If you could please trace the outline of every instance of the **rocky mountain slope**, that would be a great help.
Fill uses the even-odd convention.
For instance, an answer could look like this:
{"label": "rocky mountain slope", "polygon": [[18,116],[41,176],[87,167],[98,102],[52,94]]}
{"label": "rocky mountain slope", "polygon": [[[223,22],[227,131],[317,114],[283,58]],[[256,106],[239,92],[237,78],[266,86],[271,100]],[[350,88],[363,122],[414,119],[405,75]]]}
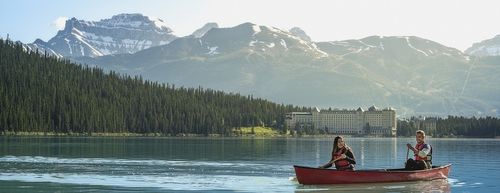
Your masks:
{"label": "rocky mountain slope", "polygon": [[372,36],[356,40],[321,42],[309,41],[305,32],[299,37],[296,30],[282,30],[272,27],[246,23],[230,28],[212,28],[201,37],[191,36],[179,38],[168,44],[143,50],[133,54],[112,55],[94,58],[78,58],[79,62],[98,65],[106,69],[134,75],[141,75],[145,78],[181,86],[195,87],[200,86],[262,97],[278,102],[300,105],[326,107],[344,107],[351,108],[370,105],[391,106],[397,109],[399,115],[491,115],[498,116],[500,89],[497,84],[500,80],[495,74],[500,73],[499,59],[494,57],[481,58],[467,55],[456,49],[448,47],[426,39],[410,36],[398,36],[390,37]]}

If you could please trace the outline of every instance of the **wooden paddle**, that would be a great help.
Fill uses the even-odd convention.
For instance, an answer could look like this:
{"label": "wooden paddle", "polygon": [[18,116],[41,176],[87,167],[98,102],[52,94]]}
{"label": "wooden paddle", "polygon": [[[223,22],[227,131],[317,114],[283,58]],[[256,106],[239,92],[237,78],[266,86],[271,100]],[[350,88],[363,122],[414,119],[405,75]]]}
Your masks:
{"label": "wooden paddle", "polygon": [[407,153],[406,160],[405,163],[408,159],[409,155],[409,149],[411,148],[407,147]]}
{"label": "wooden paddle", "polygon": [[[334,164],[332,165],[334,165],[336,161],[340,160],[341,158],[342,160],[342,157],[338,157],[340,158],[337,158],[329,162],[327,162],[329,163],[324,165]],[[346,157],[347,157],[347,156],[346,155]],[[322,168],[322,167],[321,166],[321,168]]]}
{"label": "wooden paddle", "polygon": [[404,163],[404,166],[406,170],[407,164],[407,163],[409,155],[409,147],[407,147],[407,152],[406,159]]}
{"label": "wooden paddle", "polygon": [[[330,164],[335,164],[335,162],[341,159],[342,159],[344,158],[340,157],[338,158],[337,158],[329,162],[329,164],[332,163]],[[346,157],[347,157],[347,156],[346,155]]]}

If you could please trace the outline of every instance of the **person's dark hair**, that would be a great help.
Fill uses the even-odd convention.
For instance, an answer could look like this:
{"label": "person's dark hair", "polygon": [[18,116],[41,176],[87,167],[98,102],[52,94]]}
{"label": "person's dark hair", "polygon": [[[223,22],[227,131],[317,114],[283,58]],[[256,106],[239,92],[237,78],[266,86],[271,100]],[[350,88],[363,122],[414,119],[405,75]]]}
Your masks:
{"label": "person's dark hair", "polygon": [[[334,153],[338,151],[338,143],[339,139],[345,139],[341,136],[337,136],[336,138],[335,136],[333,147],[333,151]],[[346,143],[344,141],[344,146],[347,150],[348,147]]]}

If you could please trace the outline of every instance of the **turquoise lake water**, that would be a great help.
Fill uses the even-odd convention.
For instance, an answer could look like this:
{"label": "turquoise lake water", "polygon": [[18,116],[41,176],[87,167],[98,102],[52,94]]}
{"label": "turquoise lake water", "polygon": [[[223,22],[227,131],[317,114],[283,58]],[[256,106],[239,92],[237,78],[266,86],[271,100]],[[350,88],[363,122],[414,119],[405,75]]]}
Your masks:
{"label": "turquoise lake water", "polygon": [[[0,140],[0,192],[498,192],[500,188],[500,140],[494,139],[427,139],[434,149],[434,165],[453,163],[449,179],[442,180],[400,183],[306,186],[298,184],[294,177],[293,165],[318,166],[329,161],[333,138],[311,139],[285,138],[173,138],[109,137],[105,138],[93,137],[12,137],[2,136]],[[415,138],[346,138],[346,142],[354,151],[357,162],[356,169],[401,168],[406,157],[406,143],[415,143]]]}

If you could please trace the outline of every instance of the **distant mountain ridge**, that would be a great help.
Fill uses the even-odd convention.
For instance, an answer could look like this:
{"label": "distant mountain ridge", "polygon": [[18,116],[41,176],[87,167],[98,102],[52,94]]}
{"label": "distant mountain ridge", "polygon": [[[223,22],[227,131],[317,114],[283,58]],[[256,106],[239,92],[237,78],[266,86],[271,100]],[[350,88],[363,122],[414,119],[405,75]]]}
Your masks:
{"label": "distant mountain ridge", "polygon": [[370,104],[395,107],[400,115],[406,116],[413,115],[499,115],[500,102],[495,96],[500,94],[500,89],[496,84],[500,79],[489,74],[496,72],[500,73],[500,65],[494,65],[496,58],[479,58],[467,55],[460,51],[429,40],[413,36],[371,36],[362,39],[326,42],[307,41],[289,31],[250,23],[246,23],[230,28],[213,28],[199,38],[192,36],[178,38],[169,44],[140,51],[134,54],[113,55],[89,59],[81,58],[80,62],[97,65],[105,69],[140,75],[153,80],[191,87],[200,86],[245,94],[251,94],[278,102],[289,103],[300,105],[326,107],[355,107]]}
{"label": "distant mountain ridge", "polygon": [[[370,36],[365,38],[339,41],[317,42],[312,41],[305,31],[297,27],[287,30],[250,23],[245,23],[232,27],[220,28],[217,23],[208,23],[191,35],[183,37],[176,37],[170,42],[162,45],[138,48],[133,52],[120,52],[98,55],[75,55],[68,58],[74,61],[132,75],[139,75],[152,80],[190,87],[203,87],[257,96],[279,102],[308,106],[329,107],[345,107],[349,108],[371,105],[395,107],[401,116],[422,115],[433,115],[437,116],[456,115],[481,116],[485,115],[500,116],[500,100],[500,89],[497,85],[500,79],[496,74],[500,74],[500,56],[465,53],[430,40],[414,36]],[[42,41],[37,41],[36,48],[46,49],[51,47]],[[163,30],[164,34],[169,34],[167,28],[149,27],[152,31]],[[485,44],[496,46],[496,41],[488,40]],[[54,55],[58,54],[67,58],[58,51],[48,50]],[[488,46],[477,46],[477,50],[483,50]]]}
{"label": "distant mountain ridge", "polygon": [[494,37],[495,38],[485,40],[478,43],[474,43],[472,47],[469,48],[464,52],[470,55],[479,56],[500,56],[500,35],[498,35]]}
{"label": "distant mountain ridge", "polygon": [[109,19],[105,19],[98,21],[89,21],[79,20],[72,18],[66,21],[65,28],[59,31],[56,36],[45,42],[39,39],[32,43],[26,46],[30,49],[39,49],[46,50],[50,53],[54,53],[54,55],[72,58],[77,57],[95,57],[114,54],[133,53],[151,47],[167,44],[177,38],[169,27],[160,19],[151,18],[140,14],[118,14]]}

